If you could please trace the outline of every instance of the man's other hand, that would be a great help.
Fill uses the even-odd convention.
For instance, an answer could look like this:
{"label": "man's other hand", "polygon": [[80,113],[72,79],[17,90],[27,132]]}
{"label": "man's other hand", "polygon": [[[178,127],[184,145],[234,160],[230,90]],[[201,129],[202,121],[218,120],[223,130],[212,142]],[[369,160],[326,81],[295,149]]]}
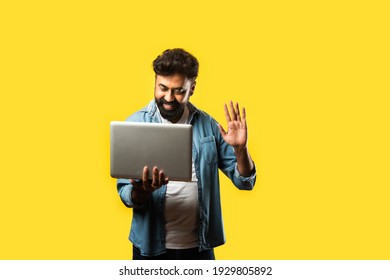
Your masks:
{"label": "man's other hand", "polygon": [[225,103],[224,105],[225,115],[226,118],[228,131],[226,132],[224,128],[219,124],[218,124],[220,132],[223,138],[228,144],[232,146],[237,153],[247,148],[247,130],[246,115],[245,108],[242,108],[242,117],[241,115],[239,105],[238,103],[234,106],[232,101],[230,101],[230,113],[228,107]]}
{"label": "man's other hand", "polygon": [[157,167],[154,167],[152,173],[152,180],[148,179],[149,177],[149,169],[146,165],[143,170],[142,180],[138,182],[130,178],[130,181],[134,188],[131,194],[131,197],[134,202],[139,205],[144,204],[149,198],[151,193],[162,186],[168,184],[169,180],[165,175],[163,171],[159,171]]}

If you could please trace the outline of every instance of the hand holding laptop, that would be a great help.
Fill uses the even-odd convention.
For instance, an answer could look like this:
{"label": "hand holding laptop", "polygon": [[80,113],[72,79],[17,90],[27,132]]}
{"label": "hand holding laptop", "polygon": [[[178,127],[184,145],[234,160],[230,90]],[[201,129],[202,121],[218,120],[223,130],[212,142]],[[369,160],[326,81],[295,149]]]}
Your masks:
{"label": "hand holding laptop", "polygon": [[134,202],[139,205],[144,203],[148,200],[151,193],[162,186],[168,184],[169,180],[165,175],[163,171],[159,171],[157,167],[154,167],[152,173],[152,180],[148,179],[149,177],[149,169],[146,165],[143,170],[142,179],[141,181],[136,181],[130,178],[130,181],[134,188],[131,194],[131,197]]}

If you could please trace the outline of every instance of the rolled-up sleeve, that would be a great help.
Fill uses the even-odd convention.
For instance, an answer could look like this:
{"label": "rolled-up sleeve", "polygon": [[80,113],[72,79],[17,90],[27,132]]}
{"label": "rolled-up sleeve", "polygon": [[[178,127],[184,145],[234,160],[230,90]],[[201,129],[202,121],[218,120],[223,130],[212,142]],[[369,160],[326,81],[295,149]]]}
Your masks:
{"label": "rolled-up sleeve", "polygon": [[128,207],[133,207],[133,203],[131,199],[131,193],[133,186],[131,185],[129,180],[125,179],[118,179],[117,182],[117,187],[118,193],[123,203]]}
{"label": "rolled-up sleeve", "polygon": [[134,202],[131,197],[131,193],[134,187],[130,182],[128,179],[118,179],[117,182],[117,187],[118,193],[124,205],[130,208],[140,209],[144,207],[144,205],[139,205]]}
{"label": "rolled-up sleeve", "polygon": [[235,164],[234,175],[234,183],[237,187],[238,188],[242,190],[252,190],[254,187],[256,180],[256,175],[257,177],[256,171],[256,167],[254,163],[254,168],[252,173],[250,176],[246,177],[243,176],[239,174],[237,163]]}

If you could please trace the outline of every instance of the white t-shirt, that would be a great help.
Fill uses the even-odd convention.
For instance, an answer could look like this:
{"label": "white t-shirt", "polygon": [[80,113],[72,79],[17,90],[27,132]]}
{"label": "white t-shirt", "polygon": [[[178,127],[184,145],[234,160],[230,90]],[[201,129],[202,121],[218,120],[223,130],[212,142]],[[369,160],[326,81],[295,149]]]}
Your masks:
{"label": "white t-shirt", "polygon": [[[197,179],[193,161],[192,164],[192,182],[175,181],[171,181],[168,183],[165,198],[165,205],[164,212],[165,216],[166,242],[166,248],[171,249],[185,249],[198,247],[198,192]],[[189,123],[188,122],[189,111],[186,105],[181,119],[176,123],[181,124]],[[163,123],[170,123],[167,119],[162,118],[160,114]]]}

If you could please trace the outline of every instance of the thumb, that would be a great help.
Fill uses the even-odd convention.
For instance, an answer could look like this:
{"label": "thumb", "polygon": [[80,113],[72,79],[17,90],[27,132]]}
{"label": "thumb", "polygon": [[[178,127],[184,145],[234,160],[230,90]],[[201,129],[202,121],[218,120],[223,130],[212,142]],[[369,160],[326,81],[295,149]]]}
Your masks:
{"label": "thumb", "polygon": [[218,124],[218,127],[220,132],[223,138],[224,137],[226,136],[224,135],[228,134],[226,132],[220,124]]}

